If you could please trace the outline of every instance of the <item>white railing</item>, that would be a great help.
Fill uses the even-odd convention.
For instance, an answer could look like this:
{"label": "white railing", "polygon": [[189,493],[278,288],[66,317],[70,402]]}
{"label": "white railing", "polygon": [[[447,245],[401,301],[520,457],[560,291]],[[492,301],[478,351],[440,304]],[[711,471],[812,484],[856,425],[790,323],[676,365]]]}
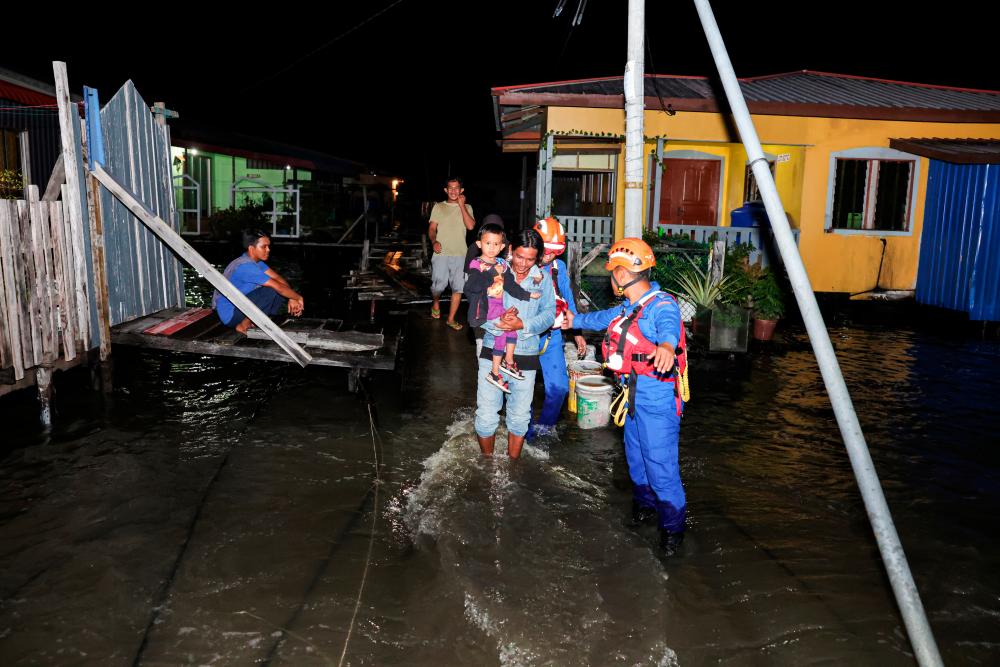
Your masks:
{"label": "white railing", "polygon": [[[751,227],[733,227],[690,225],[659,225],[664,235],[687,237],[697,242],[710,243],[715,234],[718,239],[725,241],[727,247],[738,244],[749,243],[754,249],[750,255],[750,261],[755,263],[759,257],[762,265],[767,267],[773,259],[779,259],[771,244],[771,233],[769,228]],[[800,232],[793,229],[792,233],[797,244]]]}
{"label": "white railing", "polygon": [[611,243],[614,239],[614,217],[584,216],[566,216],[555,214],[565,228],[568,241],[577,241],[584,245],[594,245],[600,243]]}

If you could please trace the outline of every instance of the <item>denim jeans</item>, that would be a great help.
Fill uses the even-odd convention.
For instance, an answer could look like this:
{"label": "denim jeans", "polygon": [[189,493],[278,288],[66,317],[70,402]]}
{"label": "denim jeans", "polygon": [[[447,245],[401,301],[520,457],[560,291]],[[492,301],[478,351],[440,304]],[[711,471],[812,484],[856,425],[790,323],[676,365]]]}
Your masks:
{"label": "denim jeans", "polygon": [[[270,317],[276,315],[280,309],[288,300],[278,294],[273,288],[261,286],[244,295],[263,312]],[[237,308],[234,307],[233,317],[227,322],[223,322],[227,327],[234,328],[246,318],[245,314]]]}
{"label": "denim jeans", "polygon": [[504,404],[504,399],[506,395],[507,405],[505,422],[509,433],[518,436],[524,436],[528,430],[531,414],[531,402],[533,397],[536,371],[523,370],[524,380],[509,379],[511,393],[507,395],[494,385],[486,381],[486,376],[492,369],[491,361],[479,358],[478,367],[477,404],[475,419],[475,430],[480,437],[488,437],[495,434],[499,423],[499,412]]}

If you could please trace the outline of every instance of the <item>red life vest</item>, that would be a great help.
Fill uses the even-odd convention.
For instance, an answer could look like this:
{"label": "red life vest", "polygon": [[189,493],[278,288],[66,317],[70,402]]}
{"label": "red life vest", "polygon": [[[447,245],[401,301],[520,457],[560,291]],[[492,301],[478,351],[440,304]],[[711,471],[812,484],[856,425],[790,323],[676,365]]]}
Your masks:
{"label": "red life vest", "polygon": [[671,295],[658,291],[654,291],[641,298],[634,306],[629,314],[623,306],[622,313],[610,322],[602,345],[606,366],[618,376],[635,374],[648,376],[663,382],[674,382],[676,372],[684,373],[687,365],[686,352],[686,339],[683,323],[681,323],[678,344],[675,350],[675,367],[666,373],[657,373],[650,357],[658,346],[643,335],[637,324],[644,310],[656,296],[663,296],[674,300]]}
{"label": "red life vest", "polygon": [[568,302],[560,293],[558,283],[558,269],[554,259],[549,268],[550,276],[552,280],[555,294],[555,316],[551,330],[561,329],[565,316],[569,309]]}
{"label": "red life vest", "polygon": [[568,303],[561,295],[555,294],[555,301],[556,313],[552,329],[560,329],[564,320],[566,312],[568,312]]}

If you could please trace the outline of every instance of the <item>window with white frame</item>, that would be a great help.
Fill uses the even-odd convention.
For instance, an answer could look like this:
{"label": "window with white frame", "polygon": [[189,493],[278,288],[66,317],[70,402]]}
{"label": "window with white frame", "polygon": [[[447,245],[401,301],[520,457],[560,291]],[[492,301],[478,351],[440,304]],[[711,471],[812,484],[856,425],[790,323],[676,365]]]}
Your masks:
{"label": "window with white frame", "polygon": [[[759,201],[762,200],[757,182],[752,170],[752,165],[747,163],[745,173],[743,202]],[[775,175],[775,162],[773,158],[769,158],[766,160],[773,179]]]}
{"label": "window with white frame", "polygon": [[917,163],[916,157],[890,155],[888,150],[874,150],[872,155],[864,155],[864,151],[846,151],[833,159],[832,209],[830,213],[828,227],[833,230],[865,230],[887,232],[910,232],[911,206]]}

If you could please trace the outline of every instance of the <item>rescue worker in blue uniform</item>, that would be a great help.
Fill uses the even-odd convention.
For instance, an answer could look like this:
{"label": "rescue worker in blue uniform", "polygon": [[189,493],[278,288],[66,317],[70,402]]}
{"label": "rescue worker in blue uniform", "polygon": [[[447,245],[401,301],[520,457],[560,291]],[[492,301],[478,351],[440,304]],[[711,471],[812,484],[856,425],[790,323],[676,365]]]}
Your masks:
{"label": "rescue worker in blue uniform", "polygon": [[650,247],[640,239],[626,238],[615,243],[610,250],[606,265],[615,293],[626,298],[622,305],[591,313],[567,316],[564,326],[588,330],[606,330],[604,349],[606,364],[627,387],[628,413],[624,428],[625,453],[633,487],[633,523],[637,524],[657,518],[660,531],[660,548],[664,555],[673,555],[681,545],[684,536],[686,503],[678,462],[678,439],[683,402],[676,388],[677,374],[686,370],[683,328],[679,307],[673,297],[659,290],[659,285],[649,280],[649,271],[655,264],[655,257]]}
{"label": "rescue worker in blue uniform", "polygon": [[[555,217],[538,220],[534,228],[543,239],[544,253],[540,262],[542,271],[551,276],[556,296],[556,312],[552,330],[540,336],[539,358],[544,382],[544,399],[541,410],[529,429],[528,441],[541,435],[553,434],[555,425],[559,419],[569,390],[569,383],[566,360],[563,347],[562,322],[567,311],[575,314],[577,310],[566,265],[558,256],[565,252],[566,238],[564,228]],[[582,335],[577,335],[573,338],[581,359],[586,351],[586,342]]]}

